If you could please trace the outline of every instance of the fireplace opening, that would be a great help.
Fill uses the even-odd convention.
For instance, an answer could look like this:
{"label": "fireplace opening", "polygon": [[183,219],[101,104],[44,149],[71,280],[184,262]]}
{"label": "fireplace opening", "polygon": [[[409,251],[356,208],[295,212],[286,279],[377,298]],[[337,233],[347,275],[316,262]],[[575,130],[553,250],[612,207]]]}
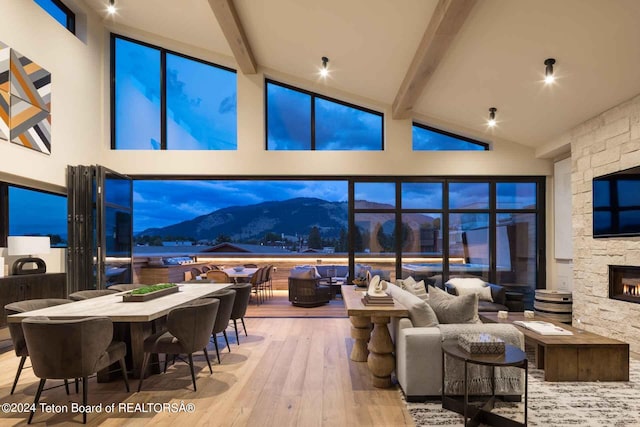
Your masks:
{"label": "fireplace opening", "polygon": [[609,265],[609,298],[636,303],[640,303],[640,267],[630,266],[615,266]]}

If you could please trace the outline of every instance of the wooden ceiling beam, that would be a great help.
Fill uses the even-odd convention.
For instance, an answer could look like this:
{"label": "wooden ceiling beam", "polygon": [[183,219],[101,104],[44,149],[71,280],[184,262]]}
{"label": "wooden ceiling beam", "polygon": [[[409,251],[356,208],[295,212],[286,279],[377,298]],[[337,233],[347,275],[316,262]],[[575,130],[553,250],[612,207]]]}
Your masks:
{"label": "wooden ceiling beam", "polygon": [[208,0],[211,8],[215,16],[231,49],[241,71],[245,74],[255,74],[257,70],[256,62],[232,0]]}
{"label": "wooden ceiling beam", "polygon": [[421,95],[429,80],[442,60],[453,40],[459,32],[477,0],[440,0],[434,12],[403,81],[399,89],[392,106],[392,118],[397,119],[405,119],[411,116],[414,105]]}

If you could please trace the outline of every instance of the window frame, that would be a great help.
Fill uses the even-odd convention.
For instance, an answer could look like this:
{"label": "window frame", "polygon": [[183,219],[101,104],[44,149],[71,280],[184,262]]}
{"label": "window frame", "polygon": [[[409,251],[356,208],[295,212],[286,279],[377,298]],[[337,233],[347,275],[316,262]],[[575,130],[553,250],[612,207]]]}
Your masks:
{"label": "window frame", "polygon": [[[111,32],[110,35],[110,116],[110,149],[118,151],[127,151],[127,149],[118,149],[116,146],[116,104],[115,100],[116,92],[116,39],[119,39],[159,51],[160,57],[160,150],[140,150],[143,151],[185,151],[183,150],[167,150],[167,97],[166,60],[167,54],[169,54],[210,66],[236,74],[236,99],[237,97],[237,70],[165,48],[115,33]],[[221,151],[219,150],[185,150],[188,151]],[[237,108],[236,110],[236,127],[237,125]],[[237,135],[236,137],[236,151],[237,149]]]}
{"label": "window frame", "polygon": [[[384,132],[385,128],[385,118],[384,113],[327,96],[304,89],[300,88],[265,77],[264,82],[264,97],[265,119],[265,151],[367,151],[376,152],[385,150]],[[316,121],[316,106],[315,99],[317,98],[351,108],[380,117],[381,121],[380,140],[380,148],[375,150],[316,150],[316,131],[315,127]],[[269,149],[269,130],[268,99],[268,84],[272,84],[310,96],[311,100],[311,106],[310,110],[311,120],[311,133],[310,148],[301,150],[277,150]]]}
{"label": "window frame", "polygon": [[[65,198],[65,205],[68,195],[65,193],[52,191],[4,181],[0,181],[0,247],[7,247],[9,232],[10,221],[9,220],[10,205],[9,196],[9,188],[12,187],[55,196],[59,196]],[[67,245],[61,246],[51,246],[51,248],[68,248],[68,240]]]}
{"label": "window frame", "polygon": [[[73,34],[76,35],[76,17],[75,13],[60,0],[49,0],[52,4],[58,8],[66,17],[66,25],[62,25]],[[54,16],[49,13],[49,11],[39,4],[34,0],[34,2],[57,22],[59,22]]]}
{"label": "window frame", "polygon": [[490,151],[490,144],[471,138],[460,135],[447,131],[413,121],[412,124],[412,131],[414,127],[446,136],[464,141],[471,144],[483,147],[483,150],[463,150],[459,149],[433,150],[418,150],[414,148],[414,142],[412,136],[412,151],[422,152],[435,151],[471,151],[469,152],[478,151]]}

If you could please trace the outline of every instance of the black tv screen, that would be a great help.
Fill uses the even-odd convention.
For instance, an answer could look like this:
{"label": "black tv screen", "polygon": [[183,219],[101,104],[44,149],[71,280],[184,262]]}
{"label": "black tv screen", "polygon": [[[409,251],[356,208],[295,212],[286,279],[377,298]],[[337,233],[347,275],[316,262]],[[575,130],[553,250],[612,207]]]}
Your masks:
{"label": "black tv screen", "polygon": [[607,175],[593,178],[593,237],[629,236],[640,236],[640,166]]}

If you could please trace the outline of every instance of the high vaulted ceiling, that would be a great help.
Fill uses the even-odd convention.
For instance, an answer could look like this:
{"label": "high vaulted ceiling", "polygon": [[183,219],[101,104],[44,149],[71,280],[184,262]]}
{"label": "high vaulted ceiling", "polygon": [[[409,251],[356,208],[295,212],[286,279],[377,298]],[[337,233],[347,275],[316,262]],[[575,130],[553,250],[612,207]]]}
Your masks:
{"label": "high vaulted ceiling", "polygon": [[[582,122],[640,93],[640,0],[478,0],[444,53],[413,107],[414,116],[425,122],[448,123],[447,130],[470,129],[480,134],[488,132],[486,125],[489,107],[497,107],[498,125],[490,134],[524,145],[540,147]],[[326,86],[392,106],[439,0],[234,0],[233,4],[258,68],[268,68],[316,83],[321,56],[330,57],[331,76]],[[234,56],[208,0],[115,0],[119,10],[114,22],[223,55]],[[544,59],[556,58],[556,84],[544,86]],[[104,17],[107,0],[83,0]]]}

